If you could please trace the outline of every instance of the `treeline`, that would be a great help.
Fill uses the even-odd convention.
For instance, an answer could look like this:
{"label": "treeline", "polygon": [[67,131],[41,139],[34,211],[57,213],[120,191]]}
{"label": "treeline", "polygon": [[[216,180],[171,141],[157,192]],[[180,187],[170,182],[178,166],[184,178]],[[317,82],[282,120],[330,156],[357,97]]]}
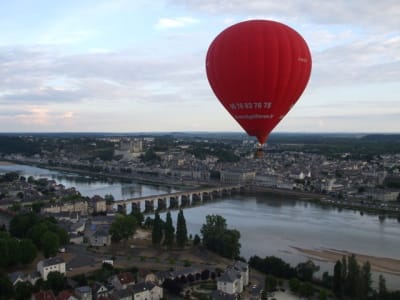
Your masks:
{"label": "treeline", "polygon": [[27,156],[31,156],[38,153],[40,154],[41,153],[41,149],[40,144],[37,143],[27,138],[23,138],[12,136],[0,136],[0,153],[7,154],[19,153]]}
{"label": "treeline", "polygon": [[227,144],[223,143],[192,143],[186,151],[187,153],[192,154],[197,158],[203,160],[209,155],[216,156],[220,162],[238,162],[241,158],[235,154],[233,147]]}
{"label": "treeline", "polygon": [[13,237],[20,239],[28,239],[32,241],[36,247],[38,249],[42,251],[45,257],[54,256],[60,247],[68,243],[69,239],[68,234],[64,229],[59,226],[54,218],[47,218],[39,216],[33,213],[25,213],[14,216],[10,222],[9,234]]}
{"label": "treeline", "polygon": [[10,222],[10,228],[8,233],[3,227],[0,233],[0,268],[7,268],[17,266],[21,264],[24,265],[30,264],[37,256],[38,250],[42,251],[45,257],[47,257],[55,255],[60,247],[68,242],[68,235],[66,231],[57,225],[54,219],[39,217],[33,213],[26,213],[24,214],[16,215]]}
{"label": "treeline", "polygon": [[389,300],[400,299],[400,292],[396,291],[392,292],[387,290],[384,277],[380,274],[378,291],[372,288],[371,267],[369,261],[361,265],[357,262],[355,254],[341,259],[337,261],[334,267],[333,276],[326,272],[324,272],[321,279],[314,278],[314,273],[319,271],[319,267],[310,260],[293,267],[281,259],[273,256],[269,256],[262,258],[255,256],[251,257],[249,261],[249,266],[267,275],[265,284],[267,291],[271,292],[275,290],[280,279],[284,279],[289,280],[289,286],[291,291],[303,297],[311,297],[318,293],[318,299],[327,299],[329,292],[339,299],[350,300]]}

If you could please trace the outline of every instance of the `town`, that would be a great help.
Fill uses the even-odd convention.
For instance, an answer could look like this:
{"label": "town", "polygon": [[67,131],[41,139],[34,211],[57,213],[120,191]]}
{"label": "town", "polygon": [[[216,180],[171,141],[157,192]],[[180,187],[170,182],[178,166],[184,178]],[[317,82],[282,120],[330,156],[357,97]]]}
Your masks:
{"label": "town", "polygon": [[[311,150],[302,147],[303,143],[272,143],[265,148],[263,157],[253,157],[256,146],[253,140],[235,136],[222,140],[213,136],[199,137],[148,136],[60,137],[21,136],[6,145],[15,145],[14,149],[0,148],[0,161],[40,166],[101,177],[111,180],[139,180],[175,186],[183,191],[189,192],[198,189],[231,187],[230,192],[263,193],[292,193],[321,204],[356,208],[375,212],[381,216],[393,216],[400,219],[400,152],[363,155],[348,151],[324,154],[316,150],[317,146],[310,146]],[[181,283],[214,280],[217,284],[212,286],[212,299],[237,299],[238,295],[251,299],[269,297],[262,293],[262,284],[255,284],[257,276],[250,274],[247,262],[215,259],[210,256],[203,260],[177,252],[174,259],[159,250],[153,252],[142,245],[146,239],[146,230],[138,229],[127,245],[115,245],[111,228],[121,210],[118,201],[112,195],[84,197],[74,188],[67,188],[53,180],[44,178],[22,177],[15,173],[4,174],[0,183],[0,223],[4,230],[9,230],[15,217],[33,212],[42,218],[54,219],[67,235],[66,242],[40,249],[47,255],[37,262],[35,270],[29,272],[17,271],[9,273],[8,277],[14,287],[20,282],[35,285],[39,280],[46,281],[52,271],[77,279],[84,273],[98,270],[109,275],[107,280],[82,280],[81,284],[74,282],[69,290],[58,290],[58,299],[160,299],[164,297],[163,286],[169,286],[173,291],[177,280]],[[132,208],[132,213],[154,215],[161,206],[146,206],[144,210]],[[55,299],[54,292],[42,290],[32,295],[33,299]],[[148,271],[130,272],[126,267],[146,262]],[[195,243],[196,237],[192,237],[186,247]],[[183,207],[183,199],[175,208]],[[117,273],[115,267],[125,271]],[[186,296],[191,297],[188,289]]]}

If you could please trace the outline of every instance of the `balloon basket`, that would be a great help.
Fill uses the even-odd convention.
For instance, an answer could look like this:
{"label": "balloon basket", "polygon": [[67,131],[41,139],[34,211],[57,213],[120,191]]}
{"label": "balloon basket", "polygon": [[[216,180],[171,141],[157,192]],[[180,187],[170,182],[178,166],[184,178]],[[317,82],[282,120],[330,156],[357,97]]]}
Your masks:
{"label": "balloon basket", "polygon": [[254,154],[254,158],[256,159],[260,159],[264,157],[264,151],[260,148],[256,150]]}

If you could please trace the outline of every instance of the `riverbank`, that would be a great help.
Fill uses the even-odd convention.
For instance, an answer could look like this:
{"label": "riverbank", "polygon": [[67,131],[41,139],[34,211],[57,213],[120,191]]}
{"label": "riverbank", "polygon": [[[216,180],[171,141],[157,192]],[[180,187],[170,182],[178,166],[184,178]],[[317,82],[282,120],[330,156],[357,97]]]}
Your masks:
{"label": "riverbank", "polygon": [[374,256],[357,253],[352,253],[344,250],[332,249],[310,249],[295,247],[291,247],[304,254],[311,259],[334,263],[339,260],[341,260],[343,256],[350,256],[353,254],[356,256],[357,260],[361,265],[368,261],[371,265],[371,270],[377,272],[381,272],[390,274],[400,276],[400,260],[391,258]]}
{"label": "riverbank", "polygon": [[14,165],[14,163],[7,161],[0,161],[0,166],[5,166]]}

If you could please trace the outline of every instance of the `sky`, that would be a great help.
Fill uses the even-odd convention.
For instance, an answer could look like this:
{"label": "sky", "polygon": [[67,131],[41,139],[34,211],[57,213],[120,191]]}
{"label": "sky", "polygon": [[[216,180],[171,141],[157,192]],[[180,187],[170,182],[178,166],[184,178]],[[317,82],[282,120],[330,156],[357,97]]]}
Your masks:
{"label": "sky", "polygon": [[307,88],[297,103],[273,132],[400,132],[400,2],[396,0],[336,0],[332,1],[296,0],[279,1],[273,0],[70,0],[0,0],[0,132],[100,132],[243,131],[219,102],[210,88],[205,71],[205,58],[209,45],[220,32],[235,23],[251,19],[266,19],[285,23],[301,34],[307,42],[313,57],[313,69]]}

